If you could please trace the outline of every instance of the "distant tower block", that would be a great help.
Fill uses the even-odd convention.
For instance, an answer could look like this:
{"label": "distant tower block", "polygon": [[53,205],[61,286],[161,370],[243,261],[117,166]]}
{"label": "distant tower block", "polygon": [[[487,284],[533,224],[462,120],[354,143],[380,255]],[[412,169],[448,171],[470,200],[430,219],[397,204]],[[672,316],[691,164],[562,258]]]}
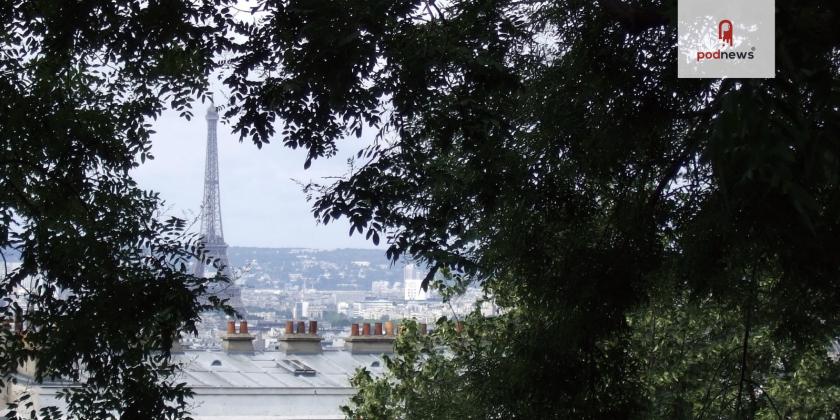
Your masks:
{"label": "distant tower block", "polygon": [[[228,246],[224,241],[220,201],[217,138],[217,131],[218,113],[215,105],[211,105],[207,111],[206,118],[208,126],[203,201],[201,211],[201,239],[207,256],[218,260],[223,267],[223,274],[232,280],[232,276],[226,251]],[[209,288],[208,294],[217,296],[221,299],[228,299],[228,303],[244,316],[245,312],[241,299],[241,291],[238,286],[232,284],[217,284]],[[205,265],[200,261],[196,261],[194,268],[194,274],[198,277],[205,277]]]}
{"label": "distant tower block", "polygon": [[404,276],[403,280],[404,284],[404,299],[407,301],[415,301],[428,300],[428,293],[421,288],[423,279],[420,272],[414,264],[407,264],[404,268]]}

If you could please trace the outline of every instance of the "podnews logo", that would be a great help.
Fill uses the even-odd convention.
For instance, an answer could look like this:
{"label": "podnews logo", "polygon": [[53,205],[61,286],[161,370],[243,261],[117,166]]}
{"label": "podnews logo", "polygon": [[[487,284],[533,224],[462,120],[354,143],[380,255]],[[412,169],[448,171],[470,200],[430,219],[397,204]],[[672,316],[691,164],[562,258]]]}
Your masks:
{"label": "podnews logo", "polygon": [[677,38],[677,78],[775,78],[775,46],[775,0],[676,0],[678,21]]}
{"label": "podnews logo", "polygon": [[[714,51],[697,51],[696,56],[696,61],[709,60],[754,60],[756,47],[752,47],[749,51],[722,51],[720,48]],[[731,20],[727,19],[723,19],[718,24],[717,30],[718,38],[721,42],[721,47],[726,48],[727,43],[730,49],[733,47],[734,33],[734,26]]]}

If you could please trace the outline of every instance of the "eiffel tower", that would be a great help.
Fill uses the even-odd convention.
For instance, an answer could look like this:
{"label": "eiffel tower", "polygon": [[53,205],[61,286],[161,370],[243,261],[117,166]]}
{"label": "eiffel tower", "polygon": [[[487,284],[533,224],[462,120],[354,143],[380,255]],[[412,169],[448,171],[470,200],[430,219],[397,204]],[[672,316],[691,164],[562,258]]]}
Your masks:
{"label": "eiffel tower", "polygon": [[[215,105],[211,104],[207,111],[206,118],[208,124],[203,202],[201,210],[201,239],[207,256],[217,260],[222,269],[222,274],[233,281],[232,273],[227,256],[227,245],[224,240],[223,234],[220,201],[217,138],[217,124],[219,116]],[[241,300],[241,289],[234,284],[229,284],[215,284],[208,288],[208,294],[217,296],[221,299],[228,299],[228,304],[245,316],[244,307]],[[205,277],[205,264],[197,260],[194,266],[194,273],[196,277]]]}

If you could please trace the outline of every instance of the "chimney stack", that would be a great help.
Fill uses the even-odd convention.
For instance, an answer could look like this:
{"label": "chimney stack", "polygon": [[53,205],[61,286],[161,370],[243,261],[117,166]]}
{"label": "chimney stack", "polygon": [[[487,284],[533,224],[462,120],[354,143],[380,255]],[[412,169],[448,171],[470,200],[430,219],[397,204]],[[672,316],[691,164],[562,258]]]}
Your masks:
{"label": "chimney stack", "polygon": [[231,320],[227,322],[226,334],[222,338],[222,345],[225,352],[232,353],[254,353],[255,349],[253,344],[254,336],[249,334],[248,331],[247,321],[241,321],[239,331],[236,331],[236,322]]}
{"label": "chimney stack", "polygon": [[394,329],[394,323],[389,321],[384,324],[386,334],[383,336],[383,323],[379,322],[375,323],[371,332],[371,323],[366,323],[362,324],[362,331],[359,335],[359,324],[351,324],[351,335],[345,339],[345,347],[353,354],[374,354],[393,353],[395,337],[393,333]]}
{"label": "chimney stack", "polygon": [[287,354],[318,354],[322,352],[321,343],[322,339],[318,334],[317,320],[310,320],[308,333],[306,329],[306,322],[302,321],[287,321],[285,333],[279,340],[279,349]]}

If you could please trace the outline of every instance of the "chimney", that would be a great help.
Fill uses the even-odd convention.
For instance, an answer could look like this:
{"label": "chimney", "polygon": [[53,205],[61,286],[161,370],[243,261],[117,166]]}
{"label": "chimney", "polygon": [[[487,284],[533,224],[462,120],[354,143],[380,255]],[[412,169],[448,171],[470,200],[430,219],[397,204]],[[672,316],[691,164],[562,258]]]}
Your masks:
{"label": "chimney", "polygon": [[297,321],[295,329],[292,329],[293,321],[287,321],[285,334],[279,340],[279,350],[289,354],[319,354],[322,352],[321,343],[322,339],[318,334],[317,321],[311,320],[309,323],[309,330],[307,334],[305,321]]}
{"label": "chimney", "polygon": [[362,333],[360,336],[358,324],[351,325],[351,335],[345,339],[345,348],[353,354],[374,354],[393,353],[395,337],[393,333],[394,331],[394,323],[389,321],[385,323],[386,335],[383,335],[383,323],[374,323],[373,334],[371,334],[371,326],[369,322],[362,325]]}
{"label": "chimney", "polygon": [[253,344],[254,336],[248,333],[247,321],[242,320],[240,324],[238,333],[236,330],[236,325],[235,321],[228,321],[226,334],[222,338],[222,345],[225,352],[232,353],[254,353],[255,349]]}

